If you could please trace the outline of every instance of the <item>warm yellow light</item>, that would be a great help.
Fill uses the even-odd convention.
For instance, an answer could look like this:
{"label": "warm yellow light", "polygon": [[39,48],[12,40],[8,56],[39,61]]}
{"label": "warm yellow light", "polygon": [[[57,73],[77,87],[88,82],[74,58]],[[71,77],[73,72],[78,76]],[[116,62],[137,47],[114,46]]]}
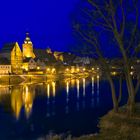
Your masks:
{"label": "warm yellow light", "polygon": [[56,90],[56,86],[55,82],[52,82],[52,84],[53,96],[55,96]]}
{"label": "warm yellow light", "polygon": [[75,69],[73,67],[71,70],[71,73],[74,73],[75,71]]}
{"label": "warm yellow light", "polygon": [[97,79],[101,78],[99,77],[101,76],[97,75]]}
{"label": "warm yellow light", "polygon": [[66,70],[67,71],[69,71],[68,67]]}
{"label": "warm yellow light", "polygon": [[133,75],[134,73],[135,72],[130,72],[130,75]]}
{"label": "warm yellow light", "polygon": [[37,70],[41,69],[39,68],[41,67],[37,67]]}
{"label": "warm yellow light", "polygon": [[77,72],[81,71],[79,70],[81,69],[77,68]]}
{"label": "warm yellow light", "polygon": [[97,67],[97,71],[98,70],[101,68]]}
{"label": "warm yellow light", "polygon": [[87,69],[83,68],[83,72],[84,71]]}
{"label": "warm yellow light", "polygon": [[53,68],[52,71],[53,74],[55,72],[55,68]]}
{"label": "warm yellow light", "polygon": [[94,70],[94,68],[91,69]]}
{"label": "warm yellow light", "polygon": [[117,72],[112,72],[112,76],[113,74],[114,76],[117,75]]}
{"label": "warm yellow light", "polygon": [[47,71],[50,71],[50,68],[48,68]]}
{"label": "warm yellow light", "polygon": [[131,69],[134,69],[133,65],[132,67],[131,65]]}

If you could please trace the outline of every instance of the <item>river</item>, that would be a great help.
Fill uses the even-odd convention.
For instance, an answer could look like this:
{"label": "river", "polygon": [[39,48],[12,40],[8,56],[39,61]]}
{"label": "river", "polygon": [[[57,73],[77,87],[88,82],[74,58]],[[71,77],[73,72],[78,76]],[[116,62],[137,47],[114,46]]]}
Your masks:
{"label": "river", "polygon": [[[76,79],[64,79],[56,81],[47,81],[43,83],[36,83],[38,84],[28,83],[24,84],[10,87],[6,86],[7,87],[0,86],[0,139],[5,140],[28,140],[36,139],[42,136],[44,136],[51,132],[51,133],[60,134],[65,133],[70,134],[73,136],[78,136],[86,134],[97,133],[99,132],[98,124],[101,117],[107,113],[108,111],[112,109],[112,104],[110,88],[108,83],[106,80],[102,80],[97,76],[92,76],[92,77]],[[123,87],[123,95],[121,105],[127,102],[127,97],[126,86],[124,82]],[[119,92],[119,85],[117,80],[115,82],[116,88]]]}

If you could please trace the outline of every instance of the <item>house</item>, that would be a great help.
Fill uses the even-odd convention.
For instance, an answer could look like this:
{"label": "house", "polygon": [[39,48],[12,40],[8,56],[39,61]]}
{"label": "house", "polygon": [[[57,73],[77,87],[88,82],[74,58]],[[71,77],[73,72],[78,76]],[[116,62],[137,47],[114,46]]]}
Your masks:
{"label": "house", "polygon": [[7,44],[5,44],[0,53],[0,57],[2,57],[6,58],[10,61],[11,67],[12,74],[13,73],[18,74],[22,74],[22,69],[23,55],[21,50],[17,42],[13,43]]}
{"label": "house", "polygon": [[73,62],[76,56],[75,55],[70,53],[64,52],[63,55],[63,63],[66,65],[73,65]]}
{"label": "house", "polygon": [[35,60],[37,67],[38,71],[39,70],[45,71],[46,70],[46,66],[45,62],[39,59],[40,58],[36,58],[33,60]]}
{"label": "house", "polygon": [[36,70],[37,68],[37,64],[35,60],[31,57],[29,58],[27,58],[23,60],[23,63],[22,67],[24,71]]}
{"label": "house", "polygon": [[77,65],[88,65],[92,62],[91,61],[89,57],[78,57],[78,56],[74,59],[73,63]]}
{"label": "house", "polygon": [[11,73],[11,65],[8,59],[6,58],[0,58],[0,75],[6,75]]}
{"label": "house", "polygon": [[55,51],[53,54],[56,60],[58,61],[62,61],[62,63],[64,59],[63,58],[63,52],[59,52]]}

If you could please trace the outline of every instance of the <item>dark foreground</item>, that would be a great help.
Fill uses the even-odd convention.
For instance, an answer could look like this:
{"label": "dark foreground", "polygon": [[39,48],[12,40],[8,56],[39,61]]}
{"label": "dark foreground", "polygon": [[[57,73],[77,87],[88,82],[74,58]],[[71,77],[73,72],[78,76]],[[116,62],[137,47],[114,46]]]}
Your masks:
{"label": "dark foreground", "polygon": [[61,136],[55,135],[54,136],[50,135],[45,138],[41,138],[40,140],[64,140],[62,139],[69,140],[140,140],[140,104],[137,104],[136,107],[136,111],[134,115],[130,117],[127,112],[125,106],[121,108],[120,109],[118,114],[116,114],[112,111],[111,110],[108,114],[101,118],[99,125],[100,127],[100,133],[98,134],[94,134],[78,137],[80,138],[72,138],[70,135],[64,138],[64,135]]}

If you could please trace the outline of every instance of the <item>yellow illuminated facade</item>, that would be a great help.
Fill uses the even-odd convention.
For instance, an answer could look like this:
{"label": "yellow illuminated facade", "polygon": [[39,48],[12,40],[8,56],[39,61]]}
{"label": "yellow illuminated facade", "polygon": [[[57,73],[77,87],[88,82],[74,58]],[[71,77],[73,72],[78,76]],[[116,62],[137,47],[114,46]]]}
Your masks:
{"label": "yellow illuminated facade", "polygon": [[35,55],[33,51],[33,45],[30,39],[29,34],[30,33],[26,33],[26,37],[24,41],[24,43],[22,47],[23,49],[23,57],[25,58],[29,58],[30,57],[35,58]]}
{"label": "yellow illuminated facade", "polygon": [[22,67],[23,57],[22,52],[17,42],[16,42],[11,52],[11,64],[12,72],[17,74],[21,74],[22,72]]}
{"label": "yellow illuminated facade", "polygon": [[54,56],[56,59],[57,60],[62,61],[62,63],[64,59],[63,56],[62,52],[54,52]]}

